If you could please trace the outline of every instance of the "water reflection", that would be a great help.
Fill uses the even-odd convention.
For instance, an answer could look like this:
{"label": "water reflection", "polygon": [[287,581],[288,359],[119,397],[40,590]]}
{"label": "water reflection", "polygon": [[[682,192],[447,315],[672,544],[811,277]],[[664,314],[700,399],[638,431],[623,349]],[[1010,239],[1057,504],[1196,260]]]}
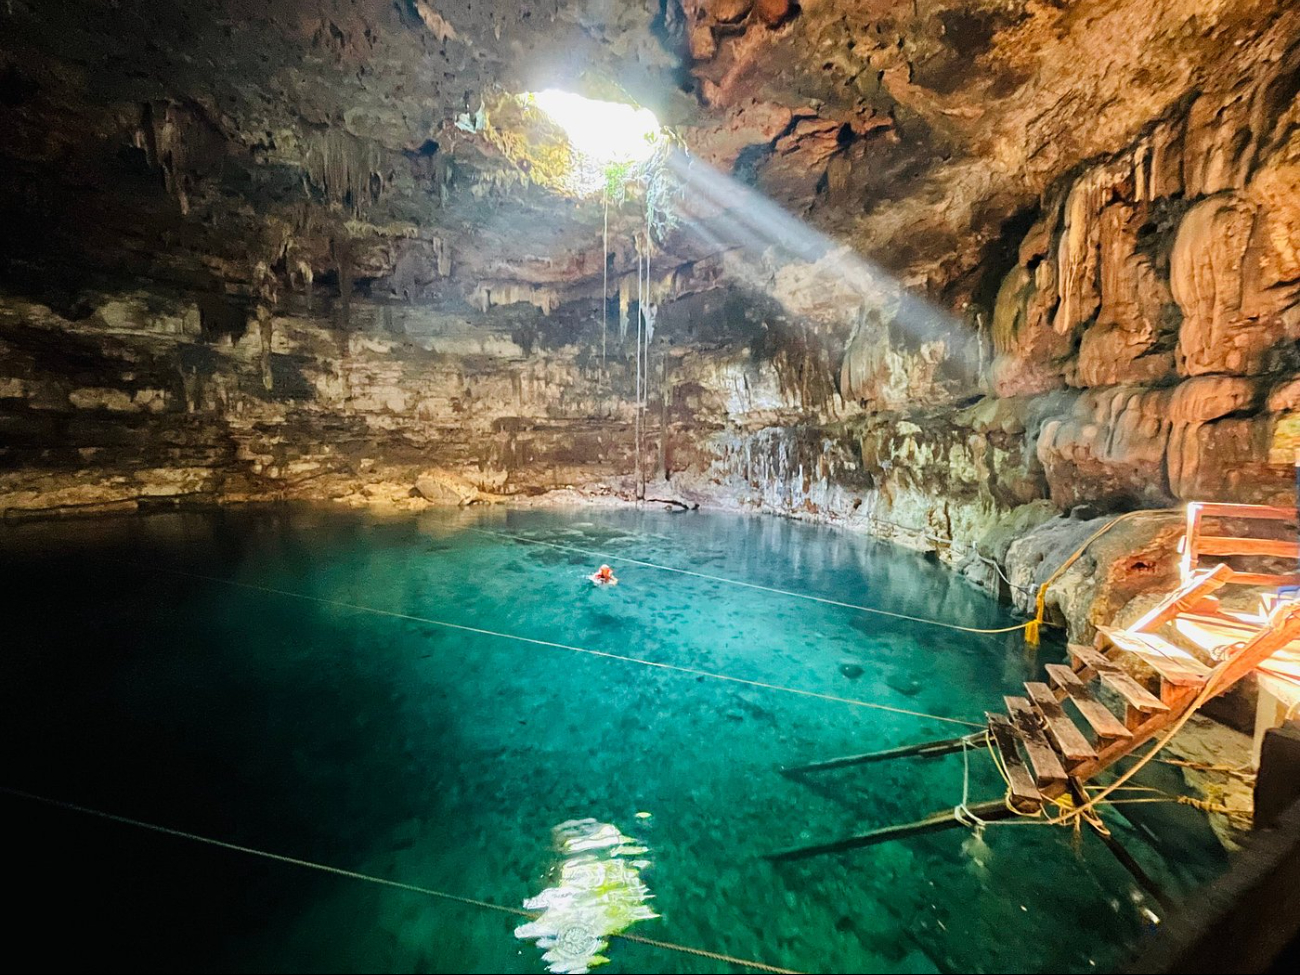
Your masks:
{"label": "water reflection", "polygon": [[613,825],[591,819],[565,821],[553,829],[555,847],[564,860],[558,865],[556,885],[523,902],[526,909],[541,912],[538,918],[515,929],[515,936],[521,939],[536,939],[551,973],[583,973],[608,961],[604,954],[610,936],[620,933],[638,921],[658,917],[646,903],[652,896],[640,877],[640,871],[650,865],[643,855],[648,851]]}

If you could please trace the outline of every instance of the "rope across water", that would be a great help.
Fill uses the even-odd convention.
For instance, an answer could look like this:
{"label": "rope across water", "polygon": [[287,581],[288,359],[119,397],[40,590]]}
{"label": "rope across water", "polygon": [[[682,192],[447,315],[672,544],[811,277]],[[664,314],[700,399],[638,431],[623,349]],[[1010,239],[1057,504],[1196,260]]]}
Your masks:
{"label": "rope across water", "polygon": [[509,539],[523,543],[539,545],[601,559],[621,562],[771,593],[853,610],[961,632],[985,635],[1008,633],[1025,629],[1029,622],[998,628],[977,628],[912,616],[881,609],[729,578],[593,550],[530,538],[514,534],[462,525],[465,530],[480,534]]}
{"label": "rope across water", "polygon": [[[95,809],[66,801],[54,799],[1,785],[0,794],[34,802],[97,818],[268,860],[428,896],[454,903],[521,917],[536,918],[538,913],[464,896],[259,849]],[[798,975],[794,970],[768,965],[764,963],[680,944],[623,933],[608,936],[661,949],[698,956],[759,971],[787,975]]]}
{"label": "rope across water", "polygon": [[427,617],[357,604],[177,569],[126,563],[140,569],[174,574],[239,588],[298,599],[332,607],[421,623],[453,630],[515,641],[527,644],[557,649],[654,668],[848,705],[879,710],[937,721],[980,728],[985,726],[975,722],[831,694],[769,683],[726,674],[535,638]]}

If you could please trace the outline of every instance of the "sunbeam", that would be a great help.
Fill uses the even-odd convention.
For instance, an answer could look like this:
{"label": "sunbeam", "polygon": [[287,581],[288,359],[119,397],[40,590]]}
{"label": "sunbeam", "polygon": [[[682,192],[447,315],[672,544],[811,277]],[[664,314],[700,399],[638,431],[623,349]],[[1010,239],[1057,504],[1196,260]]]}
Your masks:
{"label": "sunbeam", "polygon": [[[964,337],[964,326],[957,317],[908,290],[880,266],[810,226],[751,187],[678,150],[669,156],[668,167],[682,187],[682,228],[705,246],[725,255],[728,271],[750,288],[768,294],[793,313],[800,311],[792,300],[793,272],[798,274],[797,293],[809,295],[820,303],[832,299],[844,308],[875,312],[881,321],[890,322],[917,341]],[[975,376],[974,364],[966,364],[970,378]]]}

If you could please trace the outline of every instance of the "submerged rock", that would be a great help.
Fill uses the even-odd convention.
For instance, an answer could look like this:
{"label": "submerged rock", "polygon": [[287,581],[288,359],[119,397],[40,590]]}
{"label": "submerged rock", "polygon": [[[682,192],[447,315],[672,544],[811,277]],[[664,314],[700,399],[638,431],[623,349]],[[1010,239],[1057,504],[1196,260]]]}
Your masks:
{"label": "submerged rock", "polygon": [[886,677],[885,682],[890,688],[907,697],[912,697],[919,693],[923,687],[922,682],[914,677],[907,675],[892,674]]}

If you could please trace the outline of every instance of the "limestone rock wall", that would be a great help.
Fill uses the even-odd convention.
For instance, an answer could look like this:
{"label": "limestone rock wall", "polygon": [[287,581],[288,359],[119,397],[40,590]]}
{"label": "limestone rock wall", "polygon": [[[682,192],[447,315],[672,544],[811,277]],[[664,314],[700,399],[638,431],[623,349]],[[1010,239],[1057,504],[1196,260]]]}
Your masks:
{"label": "limestone rock wall", "polygon": [[587,349],[571,345],[541,346],[529,316],[488,323],[414,307],[353,300],[346,329],[325,311],[251,312],[236,304],[204,305],[210,299],[137,292],[81,295],[74,307],[57,311],[45,304],[9,296],[0,303],[0,505],[10,517],[34,509],[140,501],[308,499],[405,502],[422,474],[459,485],[459,501],[483,494],[516,495],[597,482],[631,467],[630,397],[625,396],[626,362],[616,356],[603,371]]}
{"label": "limestone rock wall", "polygon": [[969,562],[971,550],[1004,559],[1010,537],[1057,513],[1091,515],[1205,498],[1284,505],[1294,498],[1292,459],[1300,440],[1300,169],[1300,48],[1291,49],[1242,82],[1200,92],[1152,123],[1132,145],[1089,164],[1048,190],[1028,227],[1010,241],[1011,264],[984,308],[973,302],[938,328],[908,329],[907,310],[885,300],[869,312],[808,269],[781,272],[808,278],[802,287],[781,292],[786,312],[813,320],[829,345],[839,396],[816,405],[787,399],[780,416],[733,401],[715,410],[720,426],[697,443],[696,468],[676,481],[706,498],[852,525]]}
{"label": "limestone rock wall", "polygon": [[1070,409],[1043,428],[1037,446],[1052,498],[1062,508],[1085,501],[1112,507],[1154,505],[1205,497],[1251,502],[1285,502],[1293,497],[1291,466],[1296,418],[1288,391],[1300,366],[1300,180],[1296,93],[1300,80],[1300,52],[1293,51],[1247,85],[1202,93],[1123,152],[1096,164],[1046,200],[1043,217],[1021,244],[1018,262],[1002,282],[992,326],[998,353],[989,382],[995,396],[1048,386],[1081,390]]}

